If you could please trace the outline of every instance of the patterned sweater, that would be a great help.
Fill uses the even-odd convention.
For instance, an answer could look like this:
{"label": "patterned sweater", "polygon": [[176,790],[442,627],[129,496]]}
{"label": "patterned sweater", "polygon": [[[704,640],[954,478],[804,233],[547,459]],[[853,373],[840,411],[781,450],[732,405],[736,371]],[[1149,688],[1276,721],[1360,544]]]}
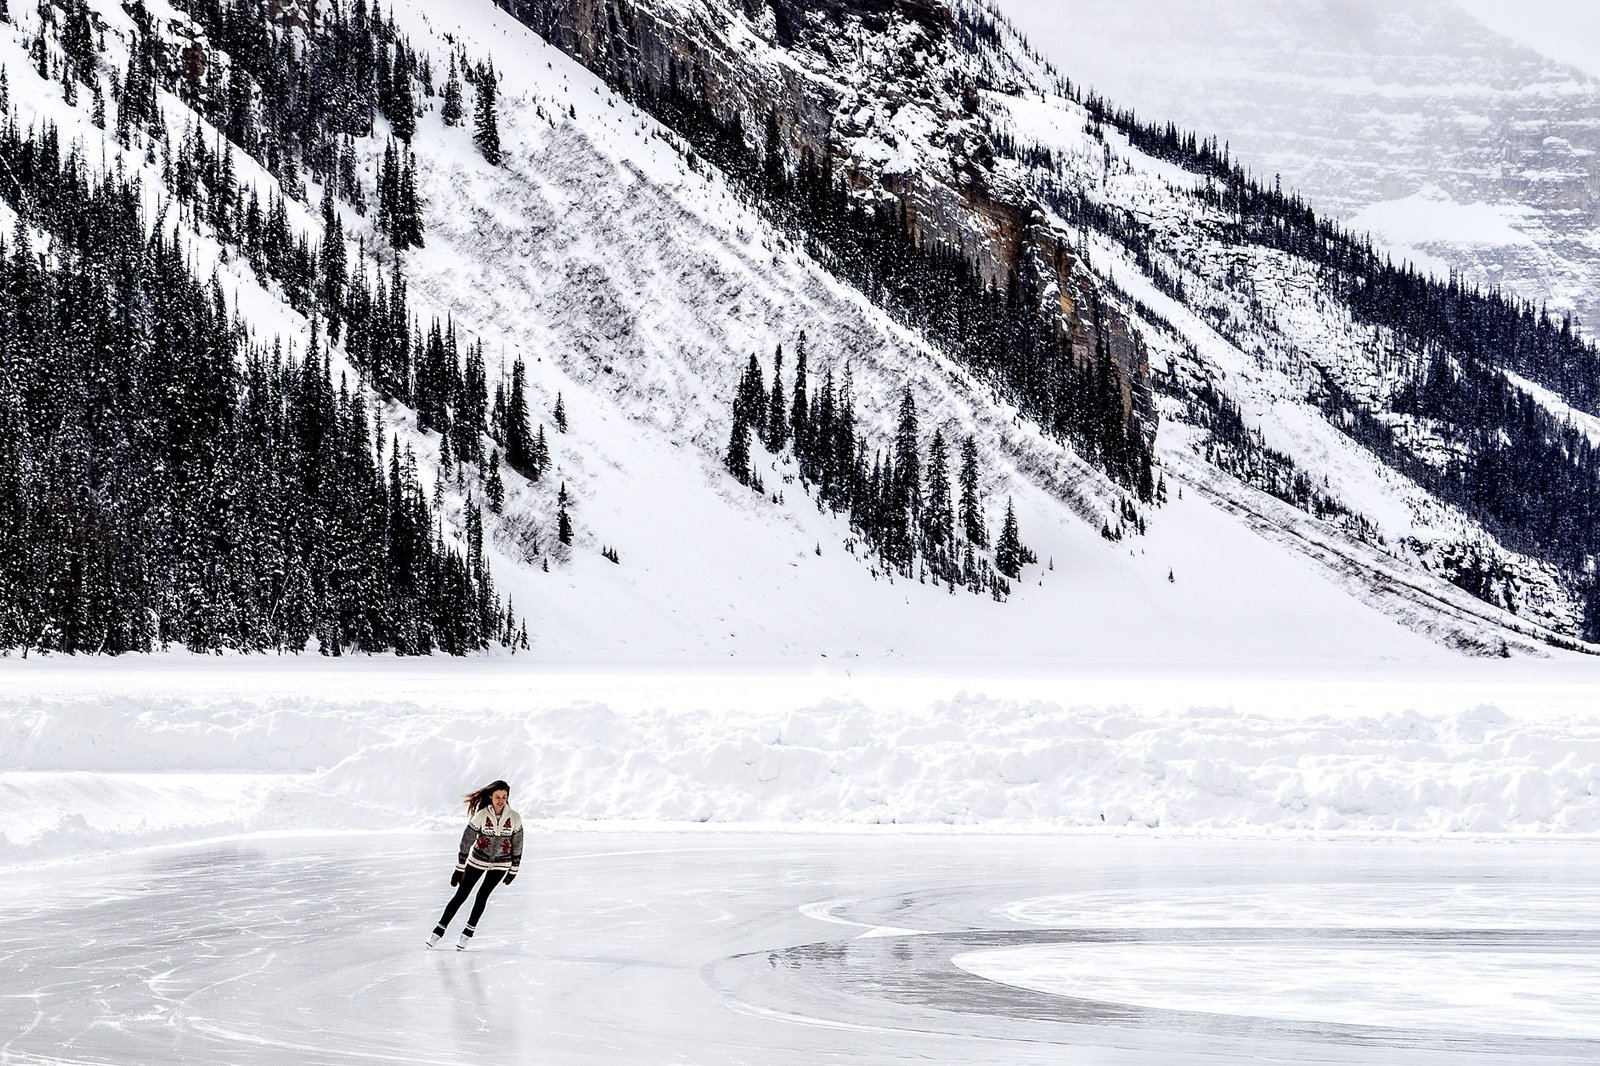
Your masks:
{"label": "patterned sweater", "polygon": [[523,853],[524,833],[521,816],[508,806],[498,817],[491,806],[485,806],[472,815],[463,833],[458,852],[457,870],[464,870],[467,865],[486,870],[518,871]]}

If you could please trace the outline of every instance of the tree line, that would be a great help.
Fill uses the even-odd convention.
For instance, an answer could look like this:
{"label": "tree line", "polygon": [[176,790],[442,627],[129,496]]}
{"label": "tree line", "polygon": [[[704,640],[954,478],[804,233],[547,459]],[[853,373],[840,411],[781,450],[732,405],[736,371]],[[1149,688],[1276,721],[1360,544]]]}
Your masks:
{"label": "tree line", "polygon": [[760,361],[752,353],[731,404],[731,429],[723,465],[737,480],[764,495],[767,490],[752,460],[752,437],[772,455],[796,466],[803,489],[814,494],[819,507],[847,516],[852,528],[889,572],[1005,599],[1024,566],[1038,561],[1020,539],[1014,507],[1009,500],[1000,535],[991,542],[975,439],[968,435],[960,444],[959,470],[952,467],[951,444],[939,428],[923,442],[915,400],[908,386],[902,391],[893,445],[872,449],[857,420],[852,373],[848,365],[837,383],[831,365],[818,383],[809,372],[806,334],[800,333],[793,376],[786,390],[782,344],[775,349],[770,390]]}
{"label": "tree line", "polygon": [[[119,73],[103,60],[83,0],[68,0],[63,14],[43,4],[28,52],[40,76],[60,82],[69,105],[87,85],[95,122],[160,166],[166,198],[152,226],[139,182],[119,169],[94,175],[76,149],[64,150],[55,126],[21,130],[0,69],[0,161],[8,178],[0,190],[20,218],[4,259],[0,392],[0,646],[114,653],[182,644],[197,651],[291,649],[463,653],[496,644],[527,646],[526,628],[496,595],[483,548],[483,513],[468,499],[461,545],[442,528],[437,482],[430,498],[410,451],[386,439],[359,383],[333,382],[321,326],[379,393],[416,406],[421,427],[442,433],[443,473],[473,463],[492,509],[503,503],[498,447],[486,465],[484,440],[506,448],[509,466],[532,479],[550,462],[543,431],[530,429],[520,360],[489,402],[481,343],[461,353],[453,322],[422,329],[409,311],[399,255],[369,278],[364,244],[350,267],[336,200],[369,209],[355,166],[354,137],[370,136],[381,113],[401,145],[414,136],[418,94],[433,95],[431,70],[387,20],[358,3],[334,8],[305,35],[272,26],[262,6],[201,0],[184,4],[230,61],[208,52],[203,77],[169,63],[148,11],[135,0],[128,63]],[[228,311],[216,279],[201,281],[166,218],[173,209],[235,251],[313,323],[303,356],[260,344]],[[399,252],[423,243],[412,155],[390,144],[376,187],[380,227]],[[290,224],[289,198],[304,195],[303,168],[322,181],[324,236],[318,245]],[[181,134],[166,127],[157,90],[175,92],[226,135],[214,141],[192,122]],[[494,132],[492,71],[460,56],[467,80],[479,79],[478,140]],[[264,198],[239,177],[238,148],[280,179]],[[455,56],[445,102],[464,112]],[[115,118],[106,120],[106,74]]]}
{"label": "tree line", "polygon": [[[0,539],[0,646],[71,652],[145,652],[176,642],[194,650],[301,650],[314,641],[323,651],[465,652],[524,639],[526,630],[497,596],[482,551],[481,528],[470,513],[464,553],[445,536],[408,450],[385,438],[360,391],[334,382],[315,330],[302,356],[259,345],[229,312],[219,282],[198,279],[180,243],[146,227],[138,185],[113,173],[91,180],[75,150],[62,155],[56,130],[22,133],[12,117],[0,132],[0,162],[33,180],[14,204],[23,209],[8,247],[0,247]],[[36,247],[35,225],[50,236],[49,254]]]}

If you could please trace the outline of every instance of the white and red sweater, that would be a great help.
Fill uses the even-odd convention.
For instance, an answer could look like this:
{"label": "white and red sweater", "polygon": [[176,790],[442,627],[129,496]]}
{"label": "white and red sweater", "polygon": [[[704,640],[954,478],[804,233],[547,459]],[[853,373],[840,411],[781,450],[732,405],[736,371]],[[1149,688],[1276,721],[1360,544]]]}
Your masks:
{"label": "white and red sweater", "polygon": [[524,834],[521,816],[508,806],[501,815],[496,815],[492,806],[485,806],[472,815],[464,831],[458,853],[457,870],[463,870],[469,865],[481,869],[514,872],[518,870],[523,852]]}

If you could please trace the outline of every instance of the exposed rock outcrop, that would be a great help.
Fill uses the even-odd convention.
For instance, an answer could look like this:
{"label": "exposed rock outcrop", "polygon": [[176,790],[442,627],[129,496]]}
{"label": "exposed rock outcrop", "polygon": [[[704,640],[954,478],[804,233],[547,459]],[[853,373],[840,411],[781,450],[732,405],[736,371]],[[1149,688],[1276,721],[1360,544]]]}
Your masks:
{"label": "exposed rock outcrop", "polygon": [[1064,235],[1047,223],[1033,196],[998,162],[980,104],[983,91],[1005,87],[1006,60],[983,50],[982,10],[959,10],[943,0],[740,0],[728,7],[699,0],[500,0],[503,7],[618,88],[632,92],[663,92],[672,80],[686,80],[722,121],[737,115],[747,131],[760,130],[775,115],[781,150],[791,162],[803,155],[829,159],[861,199],[898,201],[922,237],[961,248],[1000,287],[1019,274],[1059,309],[1059,325],[1082,367],[1109,356],[1122,387],[1124,417],[1152,439],[1155,425],[1145,344],[1124,318],[1099,299],[1097,284]]}

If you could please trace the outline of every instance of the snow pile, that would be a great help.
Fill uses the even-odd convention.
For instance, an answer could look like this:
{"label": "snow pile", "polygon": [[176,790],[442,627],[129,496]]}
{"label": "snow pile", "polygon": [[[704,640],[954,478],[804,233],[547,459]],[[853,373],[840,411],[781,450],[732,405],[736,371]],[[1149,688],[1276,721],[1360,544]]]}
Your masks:
{"label": "snow pile", "polygon": [[1059,703],[964,693],[912,703],[825,696],[798,706],[724,710],[533,698],[474,708],[295,696],[166,699],[153,696],[38,698],[0,702],[0,860],[20,861],[224,833],[275,830],[412,828],[452,823],[461,789],[500,775],[514,781],[517,805],[531,821],[957,826],[991,829],[1091,829],[1240,834],[1356,831],[1419,834],[1586,834],[1600,832],[1600,717],[1585,714],[1534,718],[1477,705],[1440,713],[1276,715],[1218,707]]}

